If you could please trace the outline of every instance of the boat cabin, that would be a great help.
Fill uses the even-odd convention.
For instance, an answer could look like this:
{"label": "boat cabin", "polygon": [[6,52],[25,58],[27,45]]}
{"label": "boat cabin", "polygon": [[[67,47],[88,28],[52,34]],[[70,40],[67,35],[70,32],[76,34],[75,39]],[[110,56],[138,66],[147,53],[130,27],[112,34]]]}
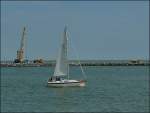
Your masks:
{"label": "boat cabin", "polygon": [[55,81],[61,81],[61,78],[57,76],[55,77],[50,77],[48,81],[50,82]]}

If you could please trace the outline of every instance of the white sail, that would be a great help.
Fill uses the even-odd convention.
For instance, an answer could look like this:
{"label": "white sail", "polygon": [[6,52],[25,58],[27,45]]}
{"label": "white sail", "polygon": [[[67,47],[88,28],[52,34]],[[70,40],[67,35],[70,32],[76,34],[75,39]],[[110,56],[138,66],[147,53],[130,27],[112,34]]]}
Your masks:
{"label": "white sail", "polygon": [[53,77],[54,76],[63,76],[67,75],[68,71],[68,67],[67,54],[67,27],[65,27],[64,31],[64,35],[61,42],[61,46],[59,52],[58,59],[57,57],[56,65],[55,69]]}
{"label": "white sail", "polygon": [[[73,80],[69,78],[69,66],[67,58],[67,52],[68,46],[67,41],[68,43],[67,34],[67,28],[65,27],[64,31],[64,35],[61,42],[61,46],[59,52],[58,59],[57,57],[56,65],[54,73],[53,77],[54,75],[56,77],[54,77],[49,78],[48,82],[48,86],[53,87],[60,87],[64,86],[62,87],[71,86],[85,86],[85,80]],[[63,76],[65,76],[68,75],[68,79],[60,78]],[[81,64],[80,65],[81,67]],[[58,76],[60,77],[57,77]]]}

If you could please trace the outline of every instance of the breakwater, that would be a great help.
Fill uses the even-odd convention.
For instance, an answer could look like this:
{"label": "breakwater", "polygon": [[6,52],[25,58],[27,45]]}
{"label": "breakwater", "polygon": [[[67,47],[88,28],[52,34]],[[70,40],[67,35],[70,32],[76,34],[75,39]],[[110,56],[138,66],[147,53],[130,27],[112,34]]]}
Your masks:
{"label": "breakwater", "polygon": [[[69,63],[70,66],[81,66],[79,65],[86,66],[148,66],[150,65],[150,61],[146,60],[81,60],[79,64],[79,61],[75,60],[70,60]],[[42,63],[35,63],[32,61],[31,61],[24,63],[15,63],[11,61],[1,61],[1,67],[40,67],[38,66],[44,67],[51,66],[55,66],[56,61],[54,60],[50,60],[52,61],[45,61]]]}

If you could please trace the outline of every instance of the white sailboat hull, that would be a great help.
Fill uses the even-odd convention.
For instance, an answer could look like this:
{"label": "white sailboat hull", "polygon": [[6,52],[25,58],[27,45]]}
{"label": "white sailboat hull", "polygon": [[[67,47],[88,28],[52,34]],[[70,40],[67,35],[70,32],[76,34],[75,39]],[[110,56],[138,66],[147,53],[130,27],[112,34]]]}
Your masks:
{"label": "white sailboat hull", "polygon": [[73,80],[62,80],[60,81],[54,81],[48,82],[47,86],[48,85],[50,87],[76,87],[74,86],[78,87],[81,87],[85,86],[85,81],[79,80],[81,81]]}

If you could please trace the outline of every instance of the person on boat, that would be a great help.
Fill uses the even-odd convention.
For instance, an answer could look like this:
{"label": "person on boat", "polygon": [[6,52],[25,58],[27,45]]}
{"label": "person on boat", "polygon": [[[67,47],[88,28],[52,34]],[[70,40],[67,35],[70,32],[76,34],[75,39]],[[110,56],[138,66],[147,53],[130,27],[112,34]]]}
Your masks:
{"label": "person on boat", "polygon": [[56,81],[60,81],[60,77],[56,77]]}
{"label": "person on boat", "polygon": [[57,75],[56,77],[56,81],[59,81],[57,79]]}
{"label": "person on boat", "polygon": [[52,77],[50,78],[49,79],[48,81],[50,81],[48,82],[52,81]]}
{"label": "person on boat", "polygon": [[60,77],[58,77],[58,81],[60,81]]}

